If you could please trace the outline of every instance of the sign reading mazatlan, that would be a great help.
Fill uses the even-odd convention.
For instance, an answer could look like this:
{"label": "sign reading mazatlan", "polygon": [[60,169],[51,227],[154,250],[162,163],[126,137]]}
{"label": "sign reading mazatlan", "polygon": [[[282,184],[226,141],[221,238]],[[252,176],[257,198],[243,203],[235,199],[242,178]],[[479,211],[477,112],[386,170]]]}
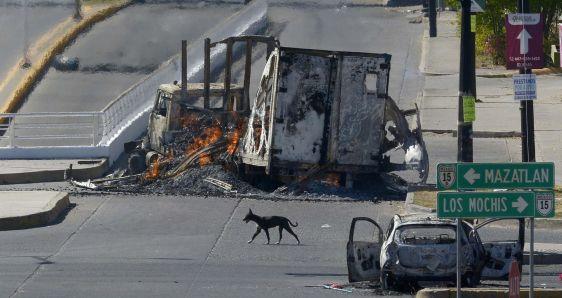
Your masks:
{"label": "sign reading mazatlan", "polygon": [[460,163],[438,164],[437,169],[437,185],[439,190],[466,189],[491,189],[498,188],[511,189],[515,188],[528,189],[552,189],[554,186],[554,164],[549,162],[540,162],[536,163]]}

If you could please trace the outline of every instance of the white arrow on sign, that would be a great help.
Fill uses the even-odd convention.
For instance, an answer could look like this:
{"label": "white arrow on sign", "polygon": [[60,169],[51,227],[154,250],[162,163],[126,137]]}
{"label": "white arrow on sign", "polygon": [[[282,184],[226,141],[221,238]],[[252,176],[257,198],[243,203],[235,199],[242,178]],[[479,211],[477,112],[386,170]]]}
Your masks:
{"label": "white arrow on sign", "polygon": [[518,197],[517,201],[516,202],[512,202],[512,207],[517,209],[518,212],[521,213],[525,210],[528,205],[528,204],[522,197]]}
{"label": "white arrow on sign", "polygon": [[473,168],[471,168],[465,173],[464,178],[472,185],[476,180],[480,179],[480,174],[476,172]]}
{"label": "white arrow on sign", "polygon": [[523,55],[527,54],[529,51],[529,39],[532,39],[532,37],[524,27],[523,29],[520,33],[517,38],[518,39],[520,40],[520,54]]}

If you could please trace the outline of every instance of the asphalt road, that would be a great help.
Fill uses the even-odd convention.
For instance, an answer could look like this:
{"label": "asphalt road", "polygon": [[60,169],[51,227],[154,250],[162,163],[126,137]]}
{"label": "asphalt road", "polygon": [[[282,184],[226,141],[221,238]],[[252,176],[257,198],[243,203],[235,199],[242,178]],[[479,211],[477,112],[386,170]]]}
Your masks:
{"label": "asphalt road", "polygon": [[182,39],[193,41],[241,7],[239,4],[193,4],[178,4],[174,0],[159,4],[134,5],[122,10],[103,22],[97,24],[89,31],[78,38],[63,54],[69,57],[78,57],[80,65],[78,71],[65,72],[50,68],[42,80],[30,95],[19,112],[78,112],[99,111],[120,94],[142,78],[156,69],[158,65],[179,52]]}
{"label": "asphalt road", "polygon": [[[0,233],[0,279],[0,296],[5,297],[265,297],[339,297],[339,292],[310,286],[333,282],[346,283],[345,246],[351,217],[368,216],[386,222],[395,209],[388,203],[354,202],[281,202],[217,198],[132,196],[116,195],[92,196],[71,196],[74,207],[59,224],[41,228]],[[286,234],[281,245],[264,245],[265,235],[260,235],[252,245],[246,242],[254,231],[254,224],[245,224],[242,220],[249,207],[256,213],[266,215],[285,215],[300,224],[295,230],[303,244],[299,246]],[[277,231],[272,231],[273,240],[277,238]],[[352,296],[365,294],[357,291]]]}
{"label": "asphalt road", "polygon": [[[0,48],[2,54],[0,58],[0,78],[4,78],[10,70],[16,71],[20,68],[12,69],[23,56],[26,41],[28,47],[41,36],[46,33],[49,29],[65,19],[73,15],[74,11],[73,0],[52,0],[48,1],[36,0],[27,0],[28,6],[24,6],[25,0],[8,0],[4,1],[0,1]],[[0,105],[3,104],[8,94],[0,89]],[[26,13],[27,15],[27,26],[26,23]]]}
{"label": "asphalt road", "polygon": [[418,72],[423,25],[408,22],[414,17],[418,16],[420,12],[409,12],[410,8],[361,7],[353,6],[345,7],[323,3],[319,5],[304,1],[303,5],[287,6],[277,2],[270,5],[270,20],[277,26],[283,28],[279,36],[282,46],[331,50],[382,53],[392,54],[389,89],[389,93],[397,102],[400,108],[413,108],[412,103],[423,86],[423,79]]}
{"label": "asphalt road", "polygon": [[[80,62],[79,72],[61,72],[51,68],[28,98],[20,112],[71,112],[98,111],[130,86],[155,69],[157,65],[178,52],[181,39],[193,40],[241,6],[232,4],[206,5],[165,3],[154,5],[135,5],[120,12],[116,15],[97,25],[77,40],[64,54],[69,57],[77,57]],[[375,7],[343,7],[324,3],[320,5],[308,2],[304,5],[286,5],[275,2],[270,5],[269,16],[272,26],[271,34],[278,34],[282,45],[295,47],[388,53],[393,54],[390,93],[398,102],[400,107],[411,108],[411,102],[416,96],[422,85],[420,77],[416,75],[419,62],[419,48],[423,25],[408,23],[409,13],[403,10]]]}

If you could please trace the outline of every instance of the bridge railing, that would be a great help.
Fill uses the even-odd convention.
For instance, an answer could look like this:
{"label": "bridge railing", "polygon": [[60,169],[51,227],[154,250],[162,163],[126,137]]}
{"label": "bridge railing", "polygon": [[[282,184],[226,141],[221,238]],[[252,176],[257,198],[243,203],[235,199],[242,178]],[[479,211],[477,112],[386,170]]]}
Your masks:
{"label": "bridge railing", "polygon": [[87,112],[84,113],[0,113],[0,148],[23,147],[84,146],[96,146],[102,138],[102,113],[98,112]]}

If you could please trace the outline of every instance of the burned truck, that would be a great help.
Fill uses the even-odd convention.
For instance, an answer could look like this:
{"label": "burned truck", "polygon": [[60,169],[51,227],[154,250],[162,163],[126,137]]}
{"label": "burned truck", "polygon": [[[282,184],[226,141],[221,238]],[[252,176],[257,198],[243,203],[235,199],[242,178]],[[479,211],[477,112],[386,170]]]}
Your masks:
{"label": "burned truck", "polygon": [[[129,170],[134,173],[162,167],[162,162],[180,154],[187,154],[181,167],[167,168],[165,176],[175,175],[195,163],[213,162],[226,156],[235,166],[235,170],[248,180],[266,178],[285,183],[290,183],[328,174],[349,186],[361,175],[387,173],[404,170],[413,172],[424,182],[428,171],[427,154],[422,136],[417,107],[410,110],[400,110],[388,93],[391,55],[385,54],[335,51],[282,47],[275,38],[267,36],[232,37],[213,43],[207,39],[205,43],[204,82],[188,84],[182,73],[182,83],[164,84],[160,86],[149,120],[148,132],[141,142],[127,144],[129,156]],[[251,75],[258,45],[264,48],[265,65],[255,88],[255,96],[250,97]],[[219,46],[226,46],[224,65],[219,71],[218,82],[211,82],[211,50]],[[412,125],[407,121],[407,117],[413,118]],[[210,128],[215,129],[214,138]]]}

